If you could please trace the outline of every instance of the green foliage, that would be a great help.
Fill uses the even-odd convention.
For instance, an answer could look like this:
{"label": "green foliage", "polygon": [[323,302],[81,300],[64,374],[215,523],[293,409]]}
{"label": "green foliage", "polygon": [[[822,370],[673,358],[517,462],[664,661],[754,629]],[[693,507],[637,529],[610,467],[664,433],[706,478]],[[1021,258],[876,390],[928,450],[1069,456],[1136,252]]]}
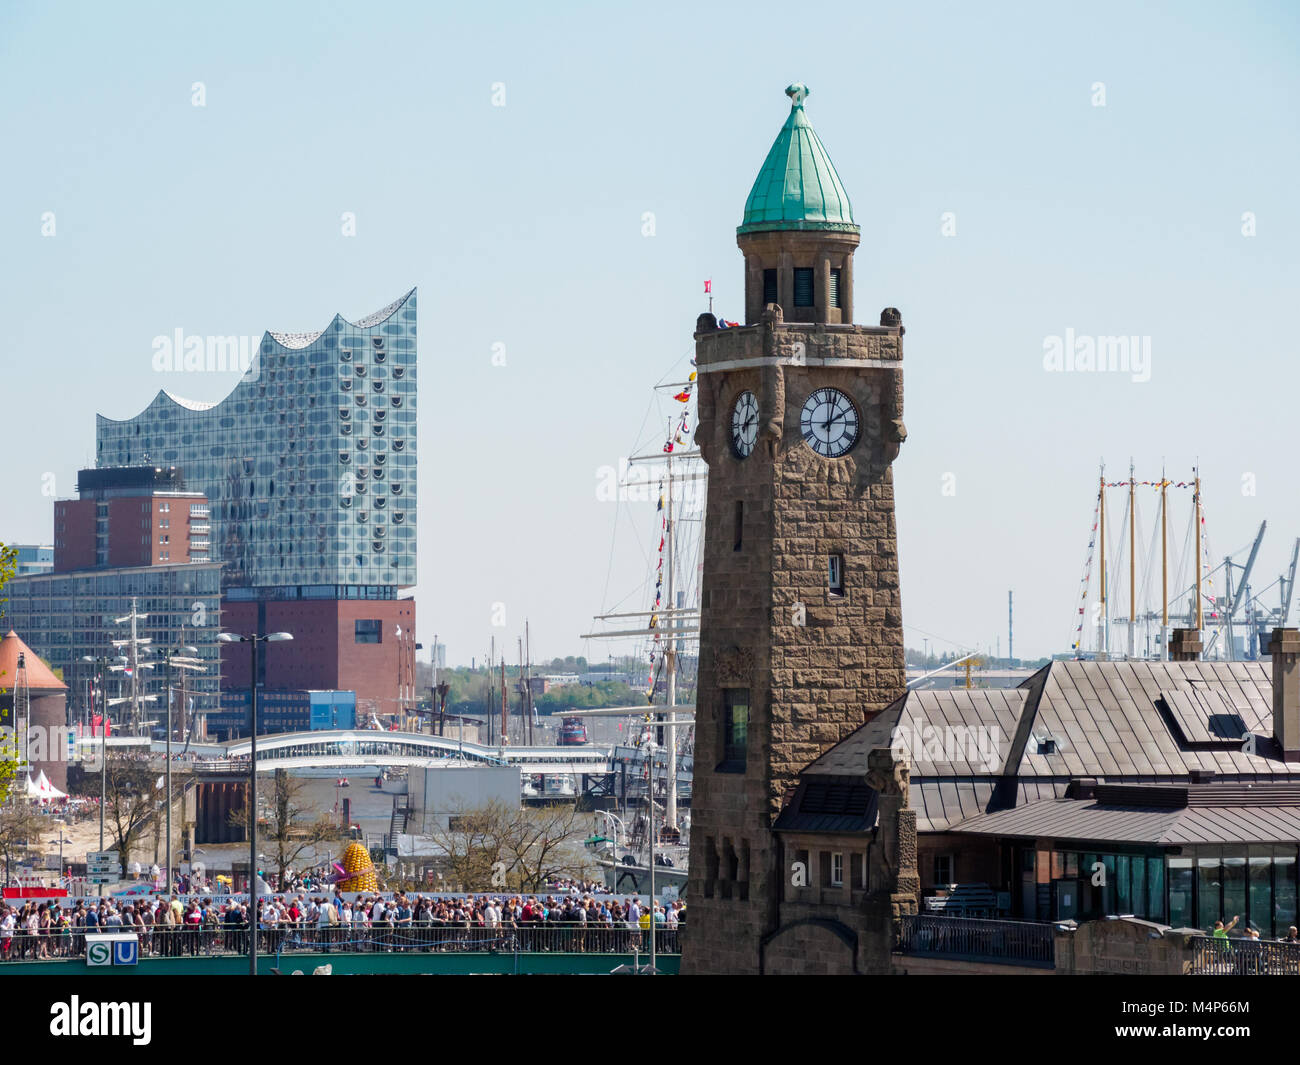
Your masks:
{"label": "green foliage", "polygon": [[[0,804],[7,800],[17,769],[17,748],[12,739],[12,733],[7,732],[0,735]],[[17,548],[6,546],[0,542],[0,592],[16,572],[17,560]],[[0,694],[7,690],[4,676],[0,673]],[[0,597],[0,603],[6,601]]]}
{"label": "green foliage", "polygon": [[[637,706],[646,704],[644,692],[617,681],[601,681],[588,684],[554,687],[544,695],[535,696],[534,702],[539,714],[545,715],[563,712],[567,710],[612,706]],[[447,712],[455,714],[481,714],[486,712],[489,682],[495,691],[493,710],[500,710],[500,670],[472,669],[465,667],[439,670],[439,682],[448,684]],[[520,672],[517,667],[506,669],[506,684],[510,709],[514,711],[517,707]],[[583,663],[585,672],[585,659],[579,658],[561,661]]]}

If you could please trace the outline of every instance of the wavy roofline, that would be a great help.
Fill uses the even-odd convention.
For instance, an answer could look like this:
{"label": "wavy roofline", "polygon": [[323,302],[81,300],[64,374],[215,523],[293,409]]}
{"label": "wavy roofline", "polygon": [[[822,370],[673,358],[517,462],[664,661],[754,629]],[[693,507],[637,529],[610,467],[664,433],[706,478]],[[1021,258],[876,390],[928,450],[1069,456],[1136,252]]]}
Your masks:
{"label": "wavy roofline", "polygon": [[[335,322],[340,321],[355,329],[371,329],[386,322],[416,294],[418,286],[414,286],[394,302],[354,322],[337,313],[324,328],[314,334],[300,333],[275,333],[269,330],[264,331],[258,346],[260,352],[268,339],[286,351],[301,350],[326,333]],[[124,424],[135,420],[165,399],[178,409],[190,412],[206,412],[221,406],[248,377],[251,370],[245,372],[226,395],[219,400],[211,402],[190,400],[177,396],[163,388],[142,408],[134,415],[124,418],[113,418],[97,412],[97,421]],[[309,337],[301,344],[285,344],[280,337]]]}

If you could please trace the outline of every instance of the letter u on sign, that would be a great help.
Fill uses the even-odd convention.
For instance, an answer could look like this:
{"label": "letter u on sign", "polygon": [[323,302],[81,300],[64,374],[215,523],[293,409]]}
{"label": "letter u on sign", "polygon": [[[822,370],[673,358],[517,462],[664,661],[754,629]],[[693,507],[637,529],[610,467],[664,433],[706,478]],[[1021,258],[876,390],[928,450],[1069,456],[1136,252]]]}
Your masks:
{"label": "letter u on sign", "polygon": [[128,941],[117,941],[113,943],[113,953],[112,964],[117,965],[136,965],[138,961],[138,943],[135,939]]}

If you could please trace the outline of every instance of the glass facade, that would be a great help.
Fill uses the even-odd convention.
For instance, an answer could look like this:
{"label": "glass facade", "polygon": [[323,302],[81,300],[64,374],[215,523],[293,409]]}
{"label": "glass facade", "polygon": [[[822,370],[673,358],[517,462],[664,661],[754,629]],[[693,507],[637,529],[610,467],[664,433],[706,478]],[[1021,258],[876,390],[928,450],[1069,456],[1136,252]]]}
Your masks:
{"label": "glass facade", "polygon": [[[215,709],[220,677],[220,653],[216,638],[220,628],[220,565],[216,563],[181,563],[169,565],[98,570],[15,578],[5,585],[4,602],[0,602],[0,624],[6,632],[11,626],[33,650],[59,671],[68,687],[68,708],[73,721],[79,720],[89,704],[89,682],[96,668],[82,657],[115,659],[120,652],[111,642],[129,636],[129,628],[115,620],[130,613],[134,599],[138,612],[148,616],[138,624],[138,636],[151,638],[156,649],[189,645],[196,647],[206,670],[188,674],[185,687],[194,696],[194,713]],[[161,695],[167,683],[162,666],[139,672],[140,693]],[[107,680],[109,698],[127,694],[131,687],[116,673]],[[179,675],[173,677],[173,684],[179,686]],[[150,706],[163,706],[157,699]]]}
{"label": "glass facade", "polygon": [[1240,917],[1236,932],[1253,925],[1265,937],[1283,936],[1296,919],[1298,845],[1204,845],[1183,847],[1180,854],[1053,851],[1050,856],[1050,877],[1053,885],[1051,913],[1035,912],[1039,863],[1034,848],[1021,848],[1019,866],[1023,883],[1021,916],[1040,919],[1085,921],[1118,914],[1132,915],[1176,927],[1191,927],[1210,932],[1216,921]]}
{"label": "glass facade", "polygon": [[182,468],[188,488],[204,492],[210,501],[212,558],[224,562],[227,587],[270,590],[341,585],[377,589],[376,599],[416,581],[416,296],[414,290],[397,302],[354,324],[338,316],[320,334],[264,334],[255,363],[225,400],[212,406],[175,400],[165,389],[141,414],[121,422],[98,416],[96,462],[99,467],[151,463]]}

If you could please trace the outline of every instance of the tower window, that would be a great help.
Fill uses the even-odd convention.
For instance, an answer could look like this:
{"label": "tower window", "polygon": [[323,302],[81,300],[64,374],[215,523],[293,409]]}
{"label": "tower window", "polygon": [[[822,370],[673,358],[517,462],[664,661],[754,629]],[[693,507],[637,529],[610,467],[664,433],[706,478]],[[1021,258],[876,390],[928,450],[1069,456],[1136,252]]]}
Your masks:
{"label": "tower window", "polygon": [[841,268],[833,268],[830,270],[829,289],[829,305],[838,308],[842,306],[841,299],[841,290],[840,286],[841,278]]}
{"label": "tower window", "polygon": [[795,268],[794,273],[794,303],[796,307],[812,307],[814,303],[814,272],[812,268]]}
{"label": "tower window", "polygon": [[778,303],[778,271],[774,269],[764,269],[763,274],[763,304]]}
{"label": "tower window", "polygon": [[844,595],[844,571],[843,554],[832,554],[829,556],[828,573],[830,594],[840,596]]}
{"label": "tower window", "polygon": [[722,727],[722,760],[717,769],[721,772],[744,772],[746,763],[750,691],[744,688],[725,688],[722,692],[723,702]]}
{"label": "tower window", "polygon": [[743,539],[743,529],[744,503],[740,500],[736,500],[734,510],[734,540],[733,551],[739,551],[742,549]]}
{"label": "tower window", "polygon": [[355,623],[355,644],[379,644],[382,639],[381,621],[377,619],[357,619]]}

